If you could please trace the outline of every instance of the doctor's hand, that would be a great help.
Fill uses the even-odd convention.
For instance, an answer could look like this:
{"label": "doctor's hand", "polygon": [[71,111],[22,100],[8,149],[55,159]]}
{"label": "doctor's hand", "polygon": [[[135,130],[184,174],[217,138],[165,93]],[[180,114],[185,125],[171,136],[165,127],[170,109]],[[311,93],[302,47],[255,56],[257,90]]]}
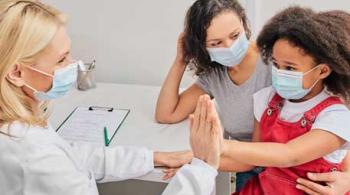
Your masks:
{"label": "doctor's hand", "polygon": [[165,181],[170,179],[175,176],[177,172],[180,168],[168,168],[163,170],[164,176],[162,177],[162,181],[163,180]]}
{"label": "doctor's hand", "polygon": [[220,121],[213,102],[208,95],[204,95],[199,98],[196,109],[193,115],[190,115],[190,127],[191,131],[190,136],[190,142],[194,156],[194,157],[202,160],[214,168],[218,169],[220,162],[220,158],[223,141],[223,133]]}
{"label": "doctor's hand", "polygon": [[176,152],[155,152],[154,155],[154,164],[156,167],[160,167],[160,166],[164,167],[173,168],[178,168],[182,166],[191,162],[193,157],[193,155],[192,151],[178,151]]}
{"label": "doctor's hand", "polygon": [[[299,189],[310,195],[342,195],[349,191],[350,191],[350,173],[348,172],[331,172],[327,173],[307,173],[308,179],[299,178],[297,181],[298,182],[297,187]],[[322,182],[326,184],[327,185],[322,185],[318,182]]]}

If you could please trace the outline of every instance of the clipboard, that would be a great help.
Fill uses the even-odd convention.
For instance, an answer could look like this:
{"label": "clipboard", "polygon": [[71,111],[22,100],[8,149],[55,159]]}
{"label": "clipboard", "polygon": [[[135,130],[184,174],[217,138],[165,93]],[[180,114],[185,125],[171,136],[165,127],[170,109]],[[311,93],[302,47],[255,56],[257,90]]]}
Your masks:
{"label": "clipboard", "polygon": [[[60,126],[56,130],[58,134],[66,140],[70,142],[79,142],[91,144],[101,146],[108,146],[115,136],[117,132],[124,122],[130,112],[130,109],[116,109],[112,107],[105,107],[92,106],[88,107],[76,107],[68,116]],[[104,129],[107,129],[108,142],[106,144]]]}

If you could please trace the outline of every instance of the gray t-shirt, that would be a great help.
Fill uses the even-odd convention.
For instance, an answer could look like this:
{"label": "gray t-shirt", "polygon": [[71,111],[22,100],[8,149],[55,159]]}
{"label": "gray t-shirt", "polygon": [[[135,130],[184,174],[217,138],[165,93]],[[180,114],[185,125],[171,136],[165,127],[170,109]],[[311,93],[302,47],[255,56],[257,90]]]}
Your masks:
{"label": "gray t-shirt", "polygon": [[229,136],[235,139],[243,141],[251,141],[252,136],[252,132],[254,128],[253,99],[253,94],[262,89],[271,85],[271,67],[264,64],[261,58],[259,58],[256,67],[255,71],[251,77],[241,85],[236,85],[230,78],[227,69],[217,72],[213,71],[211,74],[200,75],[196,82],[197,85],[201,88],[209,95],[215,99],[222,124],[225,130],[225,137]]}

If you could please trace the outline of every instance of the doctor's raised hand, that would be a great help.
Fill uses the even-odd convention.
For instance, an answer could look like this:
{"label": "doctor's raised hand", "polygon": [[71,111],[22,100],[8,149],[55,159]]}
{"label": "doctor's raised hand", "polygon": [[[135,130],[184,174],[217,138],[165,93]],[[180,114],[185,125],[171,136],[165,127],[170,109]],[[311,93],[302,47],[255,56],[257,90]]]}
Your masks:
{"label": "doctor's raised hand", "polygon": [[204,95],[199,98],[196,109],[193,115],[190,115],[190,126],[191,130],[190,137],[190,141],[193,152],[194,157],[202,160],[214,168],[218,170],[220,163],[220,158],[223,141],[223,134],[219,118],[217,113],[213,102],[208,95]]}

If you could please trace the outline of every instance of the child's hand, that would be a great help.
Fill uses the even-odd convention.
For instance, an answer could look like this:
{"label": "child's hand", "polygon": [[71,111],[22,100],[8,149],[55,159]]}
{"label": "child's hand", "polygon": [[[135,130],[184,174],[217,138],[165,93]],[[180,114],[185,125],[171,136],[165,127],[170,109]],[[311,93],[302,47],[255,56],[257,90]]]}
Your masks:
{"label": "child's hand", "polygon": [[177,172],[179,169],[180,168],[167,168],[169,169],[165,169],[163,170],[164,176],[161,178],[165,181],[168,180],[175,176]]}
{"label": "child's hand", "polygon": [[194,115],[190,115],[190,126],[191,130],[190,141],[194,156],[195,157],[204,161],[216,169],[218,169],[220,162],[220,156],[222,152],[223,142],[223,134],[219,118],[217,113],[213,102],[208,95],[204,95],[199,98],[196,109]]}
{"label": "child's hand", "polygon": [[189,163],[192,161],[193,155],[192,151],[180,151],[176,152],[155,152],[154,155],[154,162],[155,166],[162,166],[172,168],[177,168]]}

